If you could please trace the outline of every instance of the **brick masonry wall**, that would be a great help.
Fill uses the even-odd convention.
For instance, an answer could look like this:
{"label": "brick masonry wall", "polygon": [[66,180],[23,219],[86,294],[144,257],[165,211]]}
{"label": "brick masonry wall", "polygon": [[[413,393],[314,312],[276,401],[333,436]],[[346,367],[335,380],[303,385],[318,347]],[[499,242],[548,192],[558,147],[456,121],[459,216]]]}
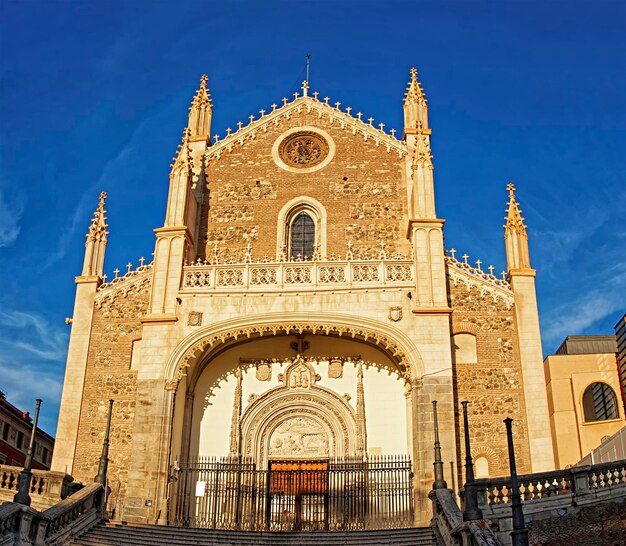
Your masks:
{"label": "brick masonry wall", "polygon": [[136,373],[130,369],[134,341],[141,337],[140,317],[146,314],[149,297],[149,283],[125,293],[120,290],[110,299],[106,299],[100,307],[95,307],[79,426],[73,474],[77,481],[91,482],[96,474],[106,423],[109,399],[114,399],[109,452],[109,484],[111,491],[110,502],[122,505],[124,500],[128,468],[131,452],[133,420],[135,415]]}
{"label": "brick masonry wall", "polygon": [[[261,129],[254,139],[223,153],[220,158],[211,160],[206,167],[205,173],[210,197],[204,200],[200,233],[206,233],[206,255],[211,257],[215,241],[219,241],[224,257],[242,259],[248,241],[253,245],[253,257],[275,256],[277,243],[277,218],[282,207],[293,198],[304,195],[318,200],[326,209],[328,215],[327,230],[327,253],[345,256],[347,241],[353,241],[355,256],[378,256],[380,239],[388,243],[387,252],[399,251],[408,254],[408,243],[405,237],[407,222],[406,198],[407,192],[402,173],[403,161],[396,152],[388,151],[384,145],[376,146],[372,139],[365,141],[361,135],[353,135],[349,128],[342,129],[336,124],[304,111],[282,121],[277,126],[271,125],[265,133]],[[330,134],[336,146],[334,158],[328,165],[312,173],[291,172],[278,167],[272,156],[272,145],[287,130],[300,126],[316,126]]]}
{"label": "brick masonry wall", "polygon": [[460,401],[469,400],[468,413],[473,457],[486,457],[489,462],[489,471],[492,476],[503,476],[509,474],[506,432],[503,420],[507,417],[513,418],[514,441],[516,453],[517,469],[520,474],[531,472],[524,396],[514,307],[508,309],[502,300],[495,301],[489,293],[481,294],[477,287],[469,288],[462,283],[457,286],[450,283],[450,304],[453,309],[452,320],[453,333],[464,331],[468,324],[475,330],[477,349],[477,363],[454,362],[454,391],[456,402],[459,435],[457,441],[460,469],[464,463],[465,453],[463,439],[464,433]]}

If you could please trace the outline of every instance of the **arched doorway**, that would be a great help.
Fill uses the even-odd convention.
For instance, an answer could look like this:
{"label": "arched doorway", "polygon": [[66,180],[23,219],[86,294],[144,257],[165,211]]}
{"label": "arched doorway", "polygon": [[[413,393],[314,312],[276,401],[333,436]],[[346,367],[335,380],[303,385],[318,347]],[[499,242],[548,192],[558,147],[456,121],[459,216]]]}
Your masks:
{"label": "arched doorway", "polygon": [[[280,505],[281,514],[296,506],[296,511],[279,523],[305,527],[313,523],[340,528],[349,522],[328,521],[334,512],[328,507],[329,489],[349,491],[358,504],[351,525],[365,525],[363,506],[369,502],[367,495],[389,494],[376,491],[375,472],[382,470],[384,461],[394,455],[395,467],[386,469],[397,477],[394,496],[406,491],[403,498],[388,499],[390,503],[400,507],[408,527],[412,521],[412,469],[409,455],[412,451],[411,422],[414,407],[407,386],[410,373],[406,361],[390,353],[399,350],[387,338],[385,347],[377,344],[385,336],[371,339],[324,325],[295,329],[287,326],[262,336],[258,334],[235,339],[201,355],[182,378],[177,393],[177,409],[173,418],[172,453],[176,461],[194,460],[212,464],[215,472],[222,472],[227,464],[249,465],[242,472],[252,479],[249,472],[262,473],[271,509],[263,507],[264,529],[276,528],[274,499],[293,497],[293,501]],[[228,525],[241,527],[259,525],[258,507],[252,508],[254,523],[240,510],[252,500],[241,500]],[[330,481],[344,479],[347,459],[352,461],[353,483],[329,488]],[[206,493],[207,484],[198,489],[187,487],[188,504]],[[295,489],[284,485],[288,472],[290,481],[296,476],[310,476]],[[222,483],[241,482],[241,473]],[[297,508],[297,503],[307,499],[308,509]],[[181,387],[185,389],[185,404],[180,402]],[[186,515],[197,516],[197,507]],[[373,484],[370,492],[363,484]],[[379,517],[391,516],[383,510]],[[320,502],[309,502],[316,495]]]}

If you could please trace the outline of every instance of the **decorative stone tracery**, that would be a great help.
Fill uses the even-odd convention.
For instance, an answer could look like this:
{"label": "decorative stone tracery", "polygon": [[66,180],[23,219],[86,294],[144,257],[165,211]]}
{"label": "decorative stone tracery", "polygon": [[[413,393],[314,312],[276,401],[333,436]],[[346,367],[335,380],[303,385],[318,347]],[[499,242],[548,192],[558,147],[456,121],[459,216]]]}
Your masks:
{"label": "decorative stone tracery", "polygon": [[365,431],[359,431],[358,416],[348,402],[329,389],[316,385],[321,378],[310,364],[299,354],[279,377],[283,384],[259,396],[251,396],[251,403],[241,417],[241,425],[233,419],[231,435],[240,436],[236,430],[239,425],[242,445],[242,455],[252,458],[262,465],[271,457],[288,458],[311,458],[331,456],[354,455],[365,445]]}

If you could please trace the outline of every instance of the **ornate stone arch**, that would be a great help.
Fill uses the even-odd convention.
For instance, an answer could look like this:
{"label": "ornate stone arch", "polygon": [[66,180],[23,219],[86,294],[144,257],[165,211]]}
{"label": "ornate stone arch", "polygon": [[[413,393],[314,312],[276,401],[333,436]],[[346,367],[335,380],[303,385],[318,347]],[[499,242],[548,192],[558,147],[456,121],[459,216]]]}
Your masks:
{"label": "ornate stone arch", "polygon": [[387,354],[396,364],[399,373],[408,384],[421,378],[424,373],[424,365],[418,349],[406,334],[385,323],[367,318],[349,315],[314,313],[291,313],[281,314],[248,315],[215,323],[195,331],[180,342],[177,348],[172,352],[164,370],[165,388],[174,389],[182,377],[187,376],[189,368],[218,351],[243,339],[251,339],[268,335],[302,334],[307,333],[351,338],[377,347]]}
{"label": "ornate stone arch", "polygon": [[[282,458],[313,458],[352,455],[356,455],[358,430],[355,412],[345,399],[341,398],[330,390],[316,385],[318,379],[311,365],[297,357],[281,377],[283,384],[267,392],[254,400],[244,413],[241,420],[242,455],[252,458],[263,467],[272,455]],[[281,427],[294,432],[281,436]],[[292,443],[292,446],[283,445],[286,435]],[[298,426],[307,428],[306,432],[294,430]],[[279,443],[273,445],[269,442],[273,439]]]}
{"label": "ornate stone arch", "polygon": [[315,243],[319,251],[321,257],[325,257],[327,253],[327,213],[325,207],[317,200],[311,197],[302,195],[287,202],[281,209],[278,215],[277,224],[277,237],[276,256],[281,256],[285,247],[285,254],[288,255],[288,249],[289,227],[296,216],[302,212],[306,212],[311,218],[315,225]]}

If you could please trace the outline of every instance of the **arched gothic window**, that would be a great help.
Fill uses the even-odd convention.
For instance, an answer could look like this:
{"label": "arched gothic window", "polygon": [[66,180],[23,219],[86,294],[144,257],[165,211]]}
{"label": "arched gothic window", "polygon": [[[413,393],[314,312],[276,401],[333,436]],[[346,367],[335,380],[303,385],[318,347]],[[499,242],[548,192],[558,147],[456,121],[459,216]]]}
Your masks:
{"label": "arched gothic window", "polygon": [[474,463],[475,467],[475,478],[489,478],[489,462],[487,458],[483,456],[480,457],[476,458]]}
{"label": "arched gothic window", "polygon": [[301,259],[306,260],[311,260],[315,249],[316,240],[315,223],[307,211],[301,211],[292,217],[291,224],[289,227],[289,253],[291,260]]}
{"label": "arched gothic window", "polygon": [[616,393],[608,384],[601,382],[594,382],[585,389],[582,400],[584,416],[586,422],[590,422],[614,419],[619,418]]}
{"label": "arched gothic window", "polygon": [[295,198],[286,203],[281,209],[278,215],[277,246],[277,257],[281,256],[288,261],[303,260],[312,260],[315,254],[318,259],[326,258],[326,237],[327,215],[324,206],[315,199],[304,195]]}

